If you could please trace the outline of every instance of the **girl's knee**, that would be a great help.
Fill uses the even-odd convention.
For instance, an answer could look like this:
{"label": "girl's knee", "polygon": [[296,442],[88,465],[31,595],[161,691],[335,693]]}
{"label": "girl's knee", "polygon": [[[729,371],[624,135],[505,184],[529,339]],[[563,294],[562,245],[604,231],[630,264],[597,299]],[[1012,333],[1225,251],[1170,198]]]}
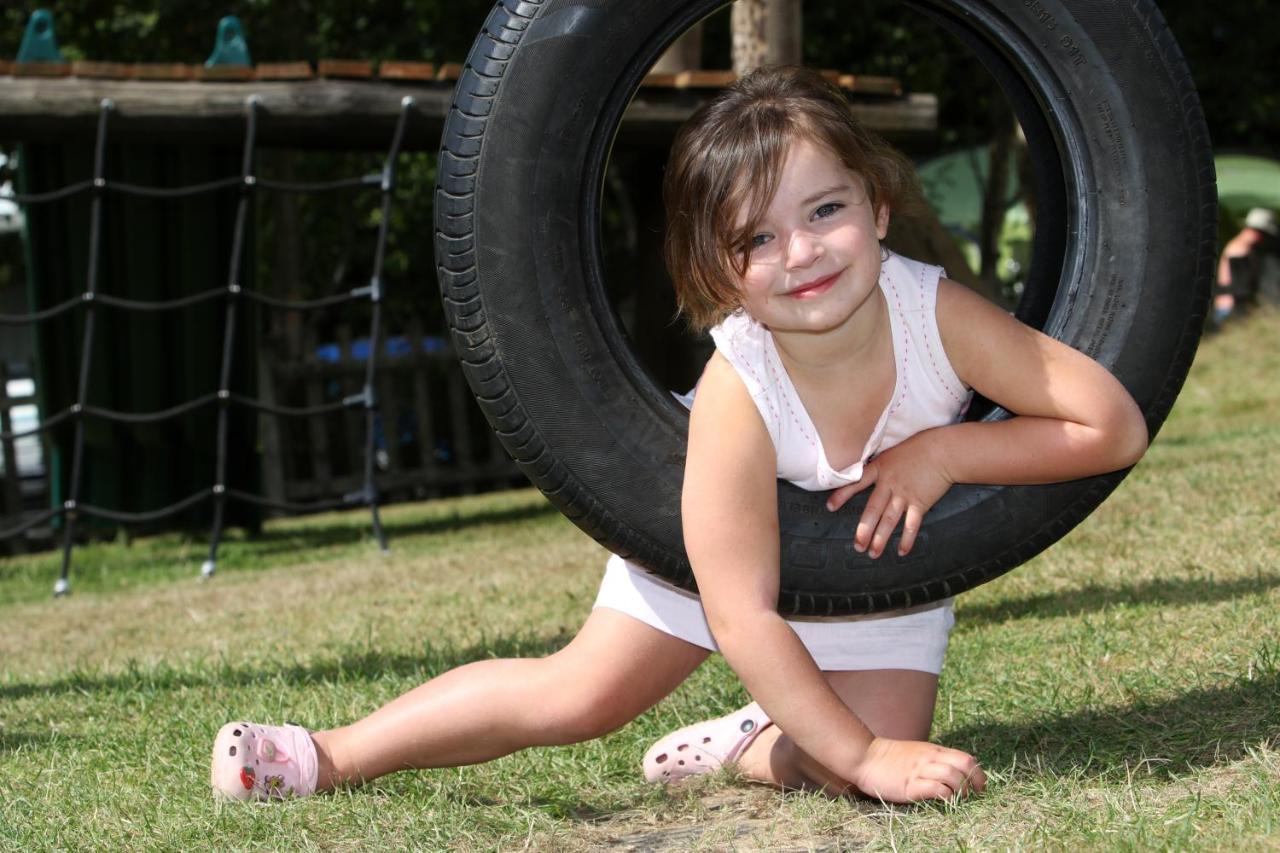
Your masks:
{"label": "girl's knee", "polygon": [[593,678],[557,664],[553,657],[544,661],[547,670],[536,713],[549,745],[562,745],[595,739],[624,726],[648,708],[646,700],[617,680]]}
{"label": "girl's knee", "polygon": [[544,711],[546,730],[556,745],[576,743],[594,739],[621,728],[641,713],[645,709],[635,707],[626,696],[610,695],[604,691],[584,686],[583,688],[566,690],[548,701]]}

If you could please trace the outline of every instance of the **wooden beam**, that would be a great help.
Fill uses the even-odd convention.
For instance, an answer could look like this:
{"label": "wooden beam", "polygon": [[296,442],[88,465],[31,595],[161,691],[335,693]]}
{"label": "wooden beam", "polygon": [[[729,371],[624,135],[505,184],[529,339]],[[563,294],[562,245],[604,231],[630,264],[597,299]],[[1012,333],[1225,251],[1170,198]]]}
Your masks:
{"label": "wooden beam", "polygon": [[[238,141],[243,133],[246,98],[255,94],[260,99],[259,140],[266,146],[385,149],[401,109],[401,99],[407,95],[416,99],[404,142],[409,149],[436,150],[452,98],[451,82],[386,82],[322,79],[285,81],[220,82],[0,77],[0,138],[34,141],[58,141],[71,136],[93,136],[102,99],[110,99],[115,107],[110,126],[113,138],[169,140],[197,135],[210,140]],[[668,145],[675,130],[712,91],[698,86],[719,85],[729,79],[727,72],[690,73],[682,88],[651,85],[642,87],[628,109],[619,132],[620,141]],[[925,139],[936,130],[937,102],[933,95],[887,96],[878,92],[864,96],[851,92],[852,109],[865,124],[896,142]],[[679,74],[669,80],[679,84]]]}
{"label": "wooden beam", "polygon": [[256,81],[248,82],[76,79],[16,78],[0,78],[0,138],[50,142],[71,135],[93,135],[101,102],[108,98],[115,106],[110,122],[111,134],[118,138],[144,138],[160,140],[196,134],[212,140],[235,140],[243,134],[246,99],[255,94],[260,100],[260,139],[263,144],[296,147],[385,148],[399,115],[403,96],[414,96],[414,118],[407,129],[406,147],[433,150],[438,147],[444,119],[452,101],[452,87],[440,84],[408,85],[352,80]]}

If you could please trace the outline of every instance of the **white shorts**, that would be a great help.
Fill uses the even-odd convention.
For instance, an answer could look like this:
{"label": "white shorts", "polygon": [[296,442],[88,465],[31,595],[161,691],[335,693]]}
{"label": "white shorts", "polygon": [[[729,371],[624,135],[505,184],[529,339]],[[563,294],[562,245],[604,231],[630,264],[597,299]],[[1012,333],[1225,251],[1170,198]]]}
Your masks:
{"label": "white shorts", "polygon": [[[843,618],[787,619],[822,671],[901,669],[924,671],[935,675],[940,674],[954,618],[952,597],[941,601],[899,611]],[[718,651],[698,596],[670,585],[647,571],[614,555],[609,561],[594,606],[614,609],[668,634],[712,651]]]}

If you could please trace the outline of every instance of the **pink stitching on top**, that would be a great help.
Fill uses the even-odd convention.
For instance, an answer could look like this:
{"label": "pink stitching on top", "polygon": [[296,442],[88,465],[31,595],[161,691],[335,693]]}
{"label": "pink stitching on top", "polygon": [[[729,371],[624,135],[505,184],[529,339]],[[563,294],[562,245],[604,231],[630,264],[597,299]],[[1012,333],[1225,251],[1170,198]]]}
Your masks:
{"label": "pink stitching on top", "polygon": [[[888,432],[888,421],[901,406],[905,399],[907,391],[908,380],[907,365],[908,367],[909,348],[904,340],[901,355],[902,362],[897,382],[900,387],[898,396],[892,405],[884,421],[884,432]],[[900,323],[905,326],[904,311],[900,295],[892,277],[885,276],[889,286],[893,293]]]}
{"label": "pink stitching on top", "polygon": [[[780,393],[782,401],[795,424],[799,427],[800,431],[813,447],[818,448],[816,437],[791,405],[790,396],[784,389]],[[782,387],[784,381],[777,373],[777,367],[766,353],[765,361],[767,366],[774,375],[775,387]],[[786,384],[794,390],[794,385],[787,377]],[[776,343],[772,343],[772,347],[776,357]],[[780,356],[778,360],[780,365]]]}
{"label": "pink stitching on top", "polygon": [[[931,326],[927,311],[922,310],[922,320],[926,325],[924,332],[925,349],[934,372],[943,388],[952,399],[958,403],[962,400],[952,389],[951,385],[943,375],[937,362],[933,345],[935,336],[932,332],[936,327],[936,295],[935,298],[934,315]],[[922,266],[920,272],[921,305],[922,309],[929,304],[928,291],[925,276],[927,268]]]}
{"label": "pink stitching on top", "polygon": [[[747,371],[755,382],[759,390],[759,398],[763,398],[765,403],[769,410],[769,417],[776,422],[779,416],[771,402],[766,391],[767,386],[755,370],[749,359],[744,358],[738,346],[738,340],[733,340],[733,364],[736,368]],[[751,394],[753,400],[758,400],[757,394]]]}

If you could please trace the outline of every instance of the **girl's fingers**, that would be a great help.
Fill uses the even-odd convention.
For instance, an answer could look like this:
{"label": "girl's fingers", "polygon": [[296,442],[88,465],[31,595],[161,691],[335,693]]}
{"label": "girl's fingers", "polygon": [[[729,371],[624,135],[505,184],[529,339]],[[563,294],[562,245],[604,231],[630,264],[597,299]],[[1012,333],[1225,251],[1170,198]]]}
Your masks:
{"label": "girl's fingers", "polygon": [[980,792],[985,789],[987,780],[985,774],[976,758],[964,752],[947,748],[940,758],[939,762],[953,769],[955,776],[951,777],[962,779],[965,791]]}
{"label": "girl's fingers", "polygon": [[980,793],[985,790],[987,782],[987,778],[983,770],[975,758],[969,757],[969,765],[965,767],[966,776],[970,787],[974,792]]}
{"label": "girl's fingers", "polygon": [[921,773],[922,778],[945,787],[947,792],[943,797],[948,799],[957,796],[965,796],[972,793],[970,781],[966,773],[960,768],[944,761],[937,761],[929,764]]}
{"label": "girl's fingers", "polygon": [[889,502],[879,519],[869,551],[871,557],[879,557],[902,517],[905,509],[905,502],[902,498],[894,496]]}
{"label": "girl's fingers", "polygon": [[867,551],[872,544],[874,534],[881,520],[881,517],[889,503],[890,496],[886,488],[880,487],[873,490],[871,495],[855,529],[854,544],[855,550],[860,552]]}
{"label": "girl's fingers", "polygon": [[917,779],[907,787],[905,792],[908,800],[915,802],[930,800],[950,800],[954,794],[948,786],[938,781],[927,779]]}
{"label": "girl's fingers", "polygon": [[923,513],[919,507],[913,504],[907,507],[902,535],[899,545],[898,552],[899,556],[903,556],[909,553],[913,547],[922,523]]}

